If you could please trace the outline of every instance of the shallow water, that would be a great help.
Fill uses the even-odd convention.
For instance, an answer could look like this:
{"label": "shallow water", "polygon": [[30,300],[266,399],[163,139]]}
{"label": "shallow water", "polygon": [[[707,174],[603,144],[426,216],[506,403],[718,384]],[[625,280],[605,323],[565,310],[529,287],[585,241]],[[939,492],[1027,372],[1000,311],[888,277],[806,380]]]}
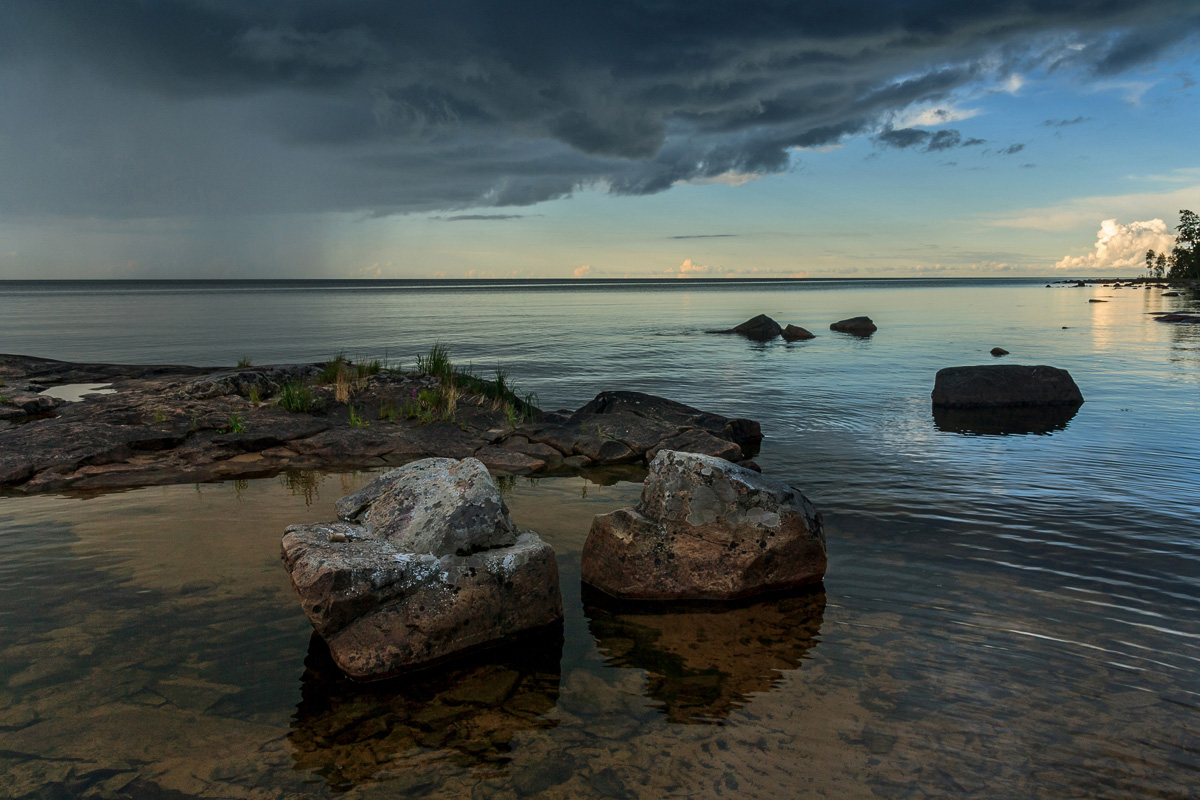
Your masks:
{"label": "shallow water", "polygon": [[[634,502],[638,484],[599,485],[579,477],[504,481],[516,523],[540,531],[559,553],[567,615],[561,632],[431,674],[363,687],[340,680],[308,626],[278,564],[278,539],[286,524],[332,518],[332,502],[371,476],[297,474],[256,481],[155,488],[88,497],[0,497],[0,782],[15,796],[329,796],[770,797],[789,796],[1190,797],[1200,783],[1200,559],[1196,487],[1200,472],[1200,329],[1155,323],[1146,312],[1197,307],[1195,301],[1144,290],[923,282],[620,289],[400,288],[391,291],[147,286],[77,294],[70,286],[0,287],[0,349],[58,358],[150,362],[317,359],[337,350],[406,360],[440,339],[458,360],[490,365],[497,359],[548,408],[577,406],[603,387],[641,389],[763,422],[763,468],[801,487],[827,517],[831,566],[822,591],[723,609],[616,610],[579,591],[579,554],[592,515]],[[938,367],[991,361],[996,344],[1012,351],[1007,363],[1047,363],[1070,369],[1088,401],[1073,417],[1051,421],[934,419],[927,398]],[[761,311],[818,333],[810,343],[757,345],[703,331],[729,326]],[[49,304],[86,311],[61,318],[134,320],[111,329],[74,330],[46,323]],[[881,326],[869,341],[831,333],[827,323],[864,312]]]}

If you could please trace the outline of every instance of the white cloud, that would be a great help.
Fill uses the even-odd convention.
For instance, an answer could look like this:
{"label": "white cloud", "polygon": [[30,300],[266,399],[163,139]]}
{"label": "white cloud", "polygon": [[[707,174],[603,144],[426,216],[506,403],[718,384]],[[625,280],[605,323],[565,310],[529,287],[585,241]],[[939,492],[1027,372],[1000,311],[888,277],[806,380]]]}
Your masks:
{"label": "white cloud", "polygon": [[1137,268],[1143,266],[1145,253],[1149,249],[1161,251],[1170,249],[1174,242],[1174,237],[1168,233],[1168,227],[1162,219],[1157,219],[1121,224],[1115,219],[1102,220],[1092,252],[1079,256],[1066,256],[1054,265],[1057,270],[1087,271]]}
{"label": "white cloud", "polygon": [[1025,80],[1022,75],[1014,73],[1001,85],[1001,90],[1011,94],[1016,94],[1025,84]]}
{"label": "white cloud", "polygon": [[714,176],[696,177],[685,180],[677,181],[675,185],[702,185],[721,184],[736,187],[771,176],[767,174],[728,171]]}
{"label": "white cloud", "polygon": [[573,277],[578,278],[584,278],[589,276],[592,272],[592,267],[586,264],[578,267],[573,271]]}
{"label": "white cloud", "polygon": [[694,263],[689,257],[683,261],[678,267],[668,270],[681,278],[695,277],[708,274],[712,271],[709,265],[702,265]]}
{"label": "white cloud", "polygon": [[889,126],[896,129],[915,127],[933,127],[972,118],[982,113],[977,109],[961,108],[945,104],[937,105],[920,105],[911,107],[893,116]]}

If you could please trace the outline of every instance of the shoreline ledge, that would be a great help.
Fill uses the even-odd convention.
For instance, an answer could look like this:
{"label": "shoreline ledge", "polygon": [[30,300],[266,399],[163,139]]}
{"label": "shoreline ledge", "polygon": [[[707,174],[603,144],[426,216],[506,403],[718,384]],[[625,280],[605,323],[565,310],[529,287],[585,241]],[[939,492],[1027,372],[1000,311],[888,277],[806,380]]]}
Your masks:
{"label": "shoreline ledge", "polygon": [[[426,421],[382,414],[423,392],[435,390],[440,379],[414,372],[383,371],[360,378],[348,402],[335,400],[333,387],[312,387],[326,403],[320,413],[292,412],[278,406],[275,397],[290,381],[314,381],[323,368],[321,363],[211,369],[184,365],[130,365],[74,363],[27,356],[0,355],[0,490],[27,493],[124,488],[268,476],[295,469],[361,469],[400,465],[428,457],[477,458],[493,473],[512,475],[571,474],[591,467],[644,466],[662,449],[711,455],[750,467],[763,435],[758,422],[710,413],[667,399],[631,391],[604,391],[573,413],[552,413],[526,405],[519,420],[497,407],[486,394],[496,384],[475,380],[485,392],[458,395],[453,419]],[[78,384],[107,385],[112,393],[91,394],[76,403],[40,394],[47,389]]]}

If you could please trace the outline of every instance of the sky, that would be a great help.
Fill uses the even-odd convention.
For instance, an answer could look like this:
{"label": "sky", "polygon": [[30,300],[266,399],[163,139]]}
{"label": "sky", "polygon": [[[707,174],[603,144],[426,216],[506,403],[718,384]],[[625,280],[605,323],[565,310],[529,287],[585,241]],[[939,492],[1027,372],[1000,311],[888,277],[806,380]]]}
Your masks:
{"label": "sky", "polygon": [[0,279],[97,278],[450,278],[1071,276],[1139,274],[1146,249],[1169,249],[1180,209],[1200,209],[1200,5],[1193,0],[827,0],[449,1],[314,0],[7,0],[0,8]]}

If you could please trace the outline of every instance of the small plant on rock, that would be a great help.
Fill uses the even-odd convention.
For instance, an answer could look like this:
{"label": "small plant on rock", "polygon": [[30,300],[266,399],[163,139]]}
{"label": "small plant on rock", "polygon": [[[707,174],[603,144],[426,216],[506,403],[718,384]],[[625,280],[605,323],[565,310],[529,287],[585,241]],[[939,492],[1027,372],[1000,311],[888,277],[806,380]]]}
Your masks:
{"label": "small plant on rock", "polygon": [[236,434],[241,434],[245,432],[245,422],[244,417],[236,412],[231,412],[228,418],[225,433]]}
{"label": "small plant on rock", "polygon": [[252,384],[248,393],[248,398],[250,402],[256,405],[260,404],[262,400],[261,392],[257,384]]}
{"label": "small plant on rock", "polygon": [[242,356],[237,363],[237,367],[242,369],[252,367],[252,359],[248,356]]}
{"label": "small plant on rock", "polygon": [[313,389],[303,382],[297,380],[284,385],[278,393],[278,405],[288,411],[302,413],[310,413],[320,409],[321,401]]}
{"label": "small plant on rock", "polygon": [[369,423],[362,417],[358,413],[356,409],[353,405],[349,405],[349,422],[352,427],[368,427]]}

